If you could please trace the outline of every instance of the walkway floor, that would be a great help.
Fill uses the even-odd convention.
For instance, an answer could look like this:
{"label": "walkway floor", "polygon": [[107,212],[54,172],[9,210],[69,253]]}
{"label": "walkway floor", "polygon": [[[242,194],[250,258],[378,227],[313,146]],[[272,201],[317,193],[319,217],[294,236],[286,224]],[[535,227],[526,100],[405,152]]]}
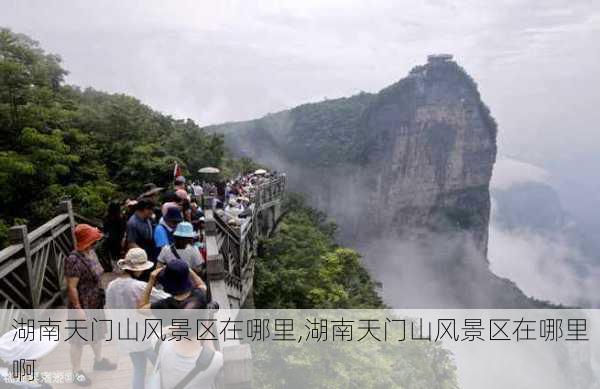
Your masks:
{"label": "walkway floor", "polygon": [[[107,344],[103,351],[103,355],[112,361],[118,364],[117,370],[105,372],[96,372],[92,371],[93,359],[93,353],[90,347],[84,347],[84,351],[82,361],[82,368],[89,376],[92,381],[92,388],[96,388],[123,389],[131,387],[132,367],[129,357],[119,353],[115,345],[111,344]],[[65,375],[71,371],[69,351],[70,345],[66,342],[61,342],[61,344],[48,356],[39,360],[36,366],[36,373],[50,373],[51,377],[64,380]],[[76,385],[71,383],[59,383],[55,381],[50,384],[55,388],[80,388]],[[151,370],[152,366],[150,363],[148,370]]]}
{"label": "walkway floor", "polygon": [[[126,389],[131,387],[132,365],[128,356],[119,352],[115,343],[107,343],[103,350],[103,355],[113,362],[118,364],[117,370],[106,372],[95,372],[92,370],[93,362],[93,353],[91,347],[84,347],[82,362],[82,368],[89,376],[92,381],[92,388]],[[61,342],[61,344],[48,356],[39,360],[36,364],[36,373],[50,373],[59,380],[71,371],[70,357],[69,353],[70,345],[66,342]],[[104,287],[119,275],[115,273],[105,273],[102,277],[102,283]],[[81,387],[71,383],[59,383],[55,381],[50,384],[55,388],[79,388]],[[152,370],[152,365],[148,364],[148,372]]]}

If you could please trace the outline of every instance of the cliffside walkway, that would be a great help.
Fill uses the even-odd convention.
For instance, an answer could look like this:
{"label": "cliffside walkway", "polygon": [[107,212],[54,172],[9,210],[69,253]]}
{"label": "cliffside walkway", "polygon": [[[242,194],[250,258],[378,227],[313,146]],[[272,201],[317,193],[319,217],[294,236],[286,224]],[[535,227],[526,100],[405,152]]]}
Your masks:
{"label": "cliffside walkway", "polygon": [[[79,223],[98,224],[75,213],[70,200],[60,204],[57,216],[30,232],[25,224],[10,228],[9,237],[11,245],[0,251],[0,310],[0,333],[11,327],[10,317],[23,309],[43,309],[64,306],[66,286],[64,276],[64,261],[74,247],[74,227]],[[239,228],[230,227],[213,209],[205,209],[205,238],[207,253],[207,275],[213,299],[221,306],[217,316],[235,318],[236,309],[252,304],[253,277],[259,239],[272,233],[281,215],[281,205],[286,186],[285,175],[272,178],[258,187],[250,199],[254,205],[250,219]],[[249,345],[241,345],[236,340],[218,344],[225,358],[220,387],[249,387],[251,379],[251,357]],[[56,354],[65,360],[52,359],[51,365],[63,370],[70,366],[67,352]],[[113,389],[130,387],[130,379],[112,379],[114,375],[107,375]],[[120,367],[117,376],[130,374],[131,367],[128,358],[119,358],[126,366]],[[112,350],[107,350],[109,357]]]}

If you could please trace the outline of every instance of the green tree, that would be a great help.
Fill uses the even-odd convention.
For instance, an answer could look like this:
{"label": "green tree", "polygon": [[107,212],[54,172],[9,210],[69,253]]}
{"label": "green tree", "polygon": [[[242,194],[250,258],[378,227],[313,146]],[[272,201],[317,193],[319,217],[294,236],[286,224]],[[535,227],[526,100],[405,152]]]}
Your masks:
{"label": "green tree", "polygon": [[191,120],[178,120],[155,111],[131,96],[104,93],[90,88],[84,90],[64,84],[64,77],[68,72],[61,67],[60,57],[45,53],[34,40],[6,29],[0,30],[0,224],[11,225],[17,218],[26,220],[32,228],[54,215],[57,203],[67,197],[72,199],[77,210],[86,216],[99,217],[103,215],[106,202],[113,197],[138,196],[146,182],[152,182],[166,187],[171,183],[173,166],[176,161],[183,167],[185,174],[193,174],[201,167],[208,165],[217,166],[228,172],[237,161],[227,155],[222,136],[207,133]]}
{"label": "green tree", "polygon": [[335,225],[327,221],[323,213],[307,207],[298,196],[292,195],[290,200],[285,205],[285,215],[279,224],[277,234],[262,242],[262,254],[256,264],[255,281],[255,302],[258,308],[377,308],[384,306],[376,291],[375,283],[360,262],[360,255],[354,250],[338,247],[334,239]]}

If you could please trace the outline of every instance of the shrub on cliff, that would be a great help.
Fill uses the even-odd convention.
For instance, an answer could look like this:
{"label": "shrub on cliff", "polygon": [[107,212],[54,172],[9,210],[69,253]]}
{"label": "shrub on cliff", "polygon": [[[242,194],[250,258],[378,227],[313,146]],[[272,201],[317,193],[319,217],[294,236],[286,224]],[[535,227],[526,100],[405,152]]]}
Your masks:
{"label": "shrub on cliff", "polygon": [[285,206],[285,215],[279,224],[277,233],[262,243],[261,255],[256,264],[255,283],[255,303],[258,308],[379,308],[384,305],[375,290],[375,283],[360,262],[360,256],[356,251],[338,246],[334,240],[335,225],[327,221],[323,213],[308,207],[296,196],[292,195]]}

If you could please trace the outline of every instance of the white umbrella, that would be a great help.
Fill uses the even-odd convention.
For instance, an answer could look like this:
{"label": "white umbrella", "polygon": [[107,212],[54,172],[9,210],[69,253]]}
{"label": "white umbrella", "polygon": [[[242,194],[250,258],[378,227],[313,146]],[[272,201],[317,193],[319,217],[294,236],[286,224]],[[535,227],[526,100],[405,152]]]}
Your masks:
{"label": "white umbrella", "polygon": [[267,173],[268,172],[264,169],[259,169],[255,171],[254,174],[257,175],[262,175]]}
{"label": "white umbrella", "polygon": [[218,168],[212,167],[205,167],[198,170],[199,173],[210,174],[215,174],[220,173],[220,170]]}

